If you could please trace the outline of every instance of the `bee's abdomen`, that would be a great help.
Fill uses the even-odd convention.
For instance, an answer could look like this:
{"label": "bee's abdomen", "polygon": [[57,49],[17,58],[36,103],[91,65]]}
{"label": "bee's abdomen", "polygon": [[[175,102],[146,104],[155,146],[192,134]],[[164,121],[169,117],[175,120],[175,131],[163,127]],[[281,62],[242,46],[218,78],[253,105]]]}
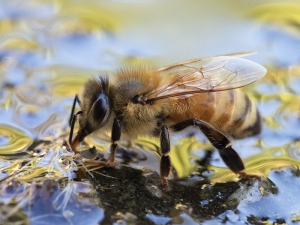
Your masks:
{"label": "bee's abdomen", "polygon": [[[219,124],[220,118],[216,116],[215,120],[216,126],[220,126],[221,129],[224,130],[224,133],[237,139],[255,135],[261,132],[261,119],[258,111],[255,104],[252,102],[246,94],[239,90],[229,90],[231,91],[219,92],[225,95],[229,95],[232,96],[228,99],[232,99],[233,104],[231,104],[231,115],[227,122],[223,124]],[[216,104],[216,109],[223,110],[218,108],[218,104]],[[225,108],[229,108],[227,105]],[[222,109],[225,111],[228,109]],[[229,109],[228,112],[229,114]]]}
{"label": "bee's abdomen", "polygon": [[219,131],[226,135],[237,139],[258,134],[261,130],[261,119],[254,103],[241,90],[236,89],[226,91],[202,93],[185,99],[179,99],[173,103],[172,112],[171,110],[170,118],[173,122],[179,122],[184,120],[193,118],[207,122]]}

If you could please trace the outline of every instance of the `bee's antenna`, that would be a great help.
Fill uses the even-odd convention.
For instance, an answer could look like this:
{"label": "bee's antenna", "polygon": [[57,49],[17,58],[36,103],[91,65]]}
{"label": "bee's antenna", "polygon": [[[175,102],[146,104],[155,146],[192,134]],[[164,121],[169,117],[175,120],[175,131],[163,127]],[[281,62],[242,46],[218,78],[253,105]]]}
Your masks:
{"label": "bee's antenna", "polygon": [[74,114],[75,109],[76,105],[76,101],[79,105],[80,107],[81,102],[77,93],[74,98],[74,99],[73,103],[70,117],[69,121],[69,125],[71,126]]}
{"label": "bee's antenna", "polygon": [[81,111],[79,111],[71,117],[70,128],[69,141],[70,145],[72,144],[72,140],[73,132],[76,120],[76,118],[78,115],[84,113]]}

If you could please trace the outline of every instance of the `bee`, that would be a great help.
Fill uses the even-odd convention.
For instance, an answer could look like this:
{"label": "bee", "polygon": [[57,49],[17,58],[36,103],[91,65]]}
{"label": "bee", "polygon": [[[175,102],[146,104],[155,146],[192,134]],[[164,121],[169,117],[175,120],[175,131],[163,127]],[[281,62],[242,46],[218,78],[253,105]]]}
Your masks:
{"label": "bee", "polygon": [[[230,139],[238,139],[258,134],[261,130],[261,119],[255,104],[249,99],[247,95],[237,88],[245,86],[258,80],[266,74],[266,69],[262,66],[249,60],[240,57],[248,54],[239,53],[235,54],[203,58],[178,63],[158,69],[143,67],[119,69],[112,78],[101,76],[87,81],[84,85],[81,100],[76,94],[73,104],[70,121],[71,127],[69,141],[74,152],[85,137],[96,131],[111,132],[111,145],[108,163],[113,163],[120,139],[130,141],[141,135],[148,135],[160,138],[160,149],[161,153],[160,166],[160,175],[164,190],[168,190],[168,176],[171,168],[169,131],[178,132],[190,126],[197,127],[218,151],[222,159],[230,170],[241,176],[247,176],[243,162],[239,155],[232,147]],[[74,141],[72,137],[75,123],[77,116],[79,121],[79,129]],[[81,110],[74,114],[76,102],[80,105]]]}

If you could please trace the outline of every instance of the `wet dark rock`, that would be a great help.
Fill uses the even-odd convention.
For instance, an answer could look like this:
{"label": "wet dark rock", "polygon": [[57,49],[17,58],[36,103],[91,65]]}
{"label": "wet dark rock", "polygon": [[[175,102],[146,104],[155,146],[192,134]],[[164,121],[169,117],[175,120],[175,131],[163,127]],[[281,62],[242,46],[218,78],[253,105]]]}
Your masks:
{"label": "wet dark rock", "polygon": [[[149,213],[173,218],[172,217],[179,212],[188,212],[192,218],[198,221],[216,216],[231,208],[226,205],[226,201],[231,194],[239,188],[239,184],[234,182],[212,185],[186,186],[175,180],[170,180],[170,191],[166,192],[162,191],[161,182],[158,174],[154,173],[145,177],[142,171],[127,167],[121,167],[121,169],[109,168],[104,168],[98,171],[104,175],[93,174],[94,178],[89,178],[95,186],[100,199],[105,209],[105,217],[102,224],[108,224],[114,222],[113,218],[116,212],[129,213],[135,215],[138,223],[153,224],[146,218]],[[205,201],[207,204],[200,204]],[[148,188],[152,186],[152,191]],[[174,208],[176,208],[177,213],[175,213]],[[182,205],[181,209],[178,205]]]}

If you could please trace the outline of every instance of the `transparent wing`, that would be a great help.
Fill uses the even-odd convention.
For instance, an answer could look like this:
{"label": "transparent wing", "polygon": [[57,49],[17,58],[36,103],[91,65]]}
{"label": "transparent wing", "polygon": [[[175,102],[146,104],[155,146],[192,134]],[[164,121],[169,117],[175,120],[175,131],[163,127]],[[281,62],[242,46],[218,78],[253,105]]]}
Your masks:
{"label": "transparent wing", "polygon": [[211,92],[227,90],[242,87],[254,82],[262,77],[266,74],[266,69],[262,66],[249,60],[226,55],[227,56],[221,56],[199,59],[183,62],[159,69],[159,72],[163,75],[172,76],[171,81],[165,86],[150,93],[148,97],[148,101],[152,101],[169,97],[180,96],[185,96],[197,93],[206,92]]}
{"label": "transparent wing", "polygon": [[165,71],[174,68],[179,68],[181,66],[187,65],[193,63],[204,61],[208,61],[213,60],[219,57],[227,57],[227,56],[231,57],[235,57],[235,58],[239,57],[243,57],[251,55],[256,54],[256,52],[241,52],[237,53],[233,53],[224,55],[214,56],[207,57],[203,58],[194,59],[177,63],[169,65],[165,67],[160,68],[159,71]]}

